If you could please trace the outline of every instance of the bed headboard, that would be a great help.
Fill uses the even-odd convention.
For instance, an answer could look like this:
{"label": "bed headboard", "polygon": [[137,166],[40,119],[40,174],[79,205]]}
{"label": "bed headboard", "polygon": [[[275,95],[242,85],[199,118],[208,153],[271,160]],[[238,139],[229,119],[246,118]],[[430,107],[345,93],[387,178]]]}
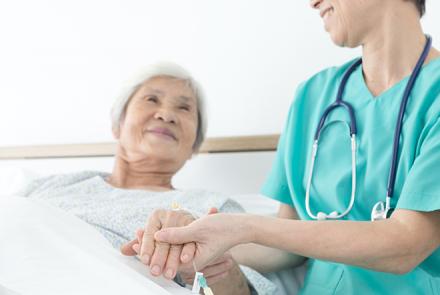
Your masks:
{"label": "bed headboard", "polygon": [[[115,151],[116,144],[110,142],[106,143],[70,144],[24,146],[0,147],[0,160],[11,159],[33,159],[56,158],[79,157],[100,157],[113,156]],[[200,153],[216,153],[239,152],[272,151],[276,150],[276,146],[278,141],[279,135],[258,135],[254,136],[245,136],[225,137],[207,138],[200,148]]]}

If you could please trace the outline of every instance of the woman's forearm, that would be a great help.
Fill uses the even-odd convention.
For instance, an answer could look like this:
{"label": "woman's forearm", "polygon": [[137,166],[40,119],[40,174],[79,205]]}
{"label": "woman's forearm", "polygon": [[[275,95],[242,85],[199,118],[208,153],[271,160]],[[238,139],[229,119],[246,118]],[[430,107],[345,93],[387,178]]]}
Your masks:
{"label": "woman's forearm", "polygon": [[259,216],[242,216],[247,229],[243,234],[243,242],[252,242],[281,249],[304,256],[358,266],[385,272],[404,273],[412,269],[437,248],[440,242],[438,235],[438,221],[439,211],[436,218],[427,218],[426,213],[413,212],[406,215],[401,213],[403,221],[395,218],[377,222],[339,221],[310,221],[290,220]]}

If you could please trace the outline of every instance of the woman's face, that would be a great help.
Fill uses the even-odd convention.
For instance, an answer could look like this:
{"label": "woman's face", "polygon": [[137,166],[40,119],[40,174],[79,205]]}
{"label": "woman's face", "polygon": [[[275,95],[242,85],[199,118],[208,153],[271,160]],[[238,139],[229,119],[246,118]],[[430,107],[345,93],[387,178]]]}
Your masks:
{"label": "woman's face", "polygon": [[319,13],[324,23],[325,29],[329,34],[334,43],[340,46],[347,47],[356,47],[363,44],[368,35],[373,32],[375,27],[377,28],[380,21],[381,14],[380,11],[384,4],[384,0],[311,0],[310,4],[312,8],[319,10]]}
{"label": "woman's face", "polygon": [[132,97],[127,107],[125,115],[121,122],[119,134],[115,134],[126,154],[132,160],[141,160],[151,158],[173,164],[179,168],[191,157],[196,136],[198,122],[196,97],[191,88],[184,81],[168,77],[155,77],[145,82]]}

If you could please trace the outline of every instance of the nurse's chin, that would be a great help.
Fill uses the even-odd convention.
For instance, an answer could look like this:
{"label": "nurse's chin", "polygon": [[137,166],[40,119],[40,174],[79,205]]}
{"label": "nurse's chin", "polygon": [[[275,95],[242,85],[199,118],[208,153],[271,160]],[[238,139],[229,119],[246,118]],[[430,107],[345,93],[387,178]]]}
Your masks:
{"label": "nurse's chin", "polygon": [[330,31],[329,34],[331,39],[334,44],[340,47],[347,48],[355,48],[361,45],[359,42],[354,42],[350,40],[349,40],[346,33],[336,32],[334,32]]}

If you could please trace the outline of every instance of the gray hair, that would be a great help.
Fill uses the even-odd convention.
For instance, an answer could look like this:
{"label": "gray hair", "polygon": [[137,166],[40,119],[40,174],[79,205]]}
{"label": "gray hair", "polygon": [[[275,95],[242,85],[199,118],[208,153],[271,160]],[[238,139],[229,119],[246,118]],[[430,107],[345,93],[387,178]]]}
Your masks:
{"label": "gray hair", "polygon": [[111,109],[111,115],[112,129],[119,132],[120,123],[124,116],[128,105],[132,97],[145,82],[156,77],[171,77],[186,82],[196,96],[197,106],[197,115],[198,121],[196,139],[193,145],[193,150],[196,154],[204,140],[207,127],[205,107],[204,94],[200,84],[192,78],[188,71],[176,64],[167,62],[161,62],[149,66],[129,80],[126,86],[122,88]]}

